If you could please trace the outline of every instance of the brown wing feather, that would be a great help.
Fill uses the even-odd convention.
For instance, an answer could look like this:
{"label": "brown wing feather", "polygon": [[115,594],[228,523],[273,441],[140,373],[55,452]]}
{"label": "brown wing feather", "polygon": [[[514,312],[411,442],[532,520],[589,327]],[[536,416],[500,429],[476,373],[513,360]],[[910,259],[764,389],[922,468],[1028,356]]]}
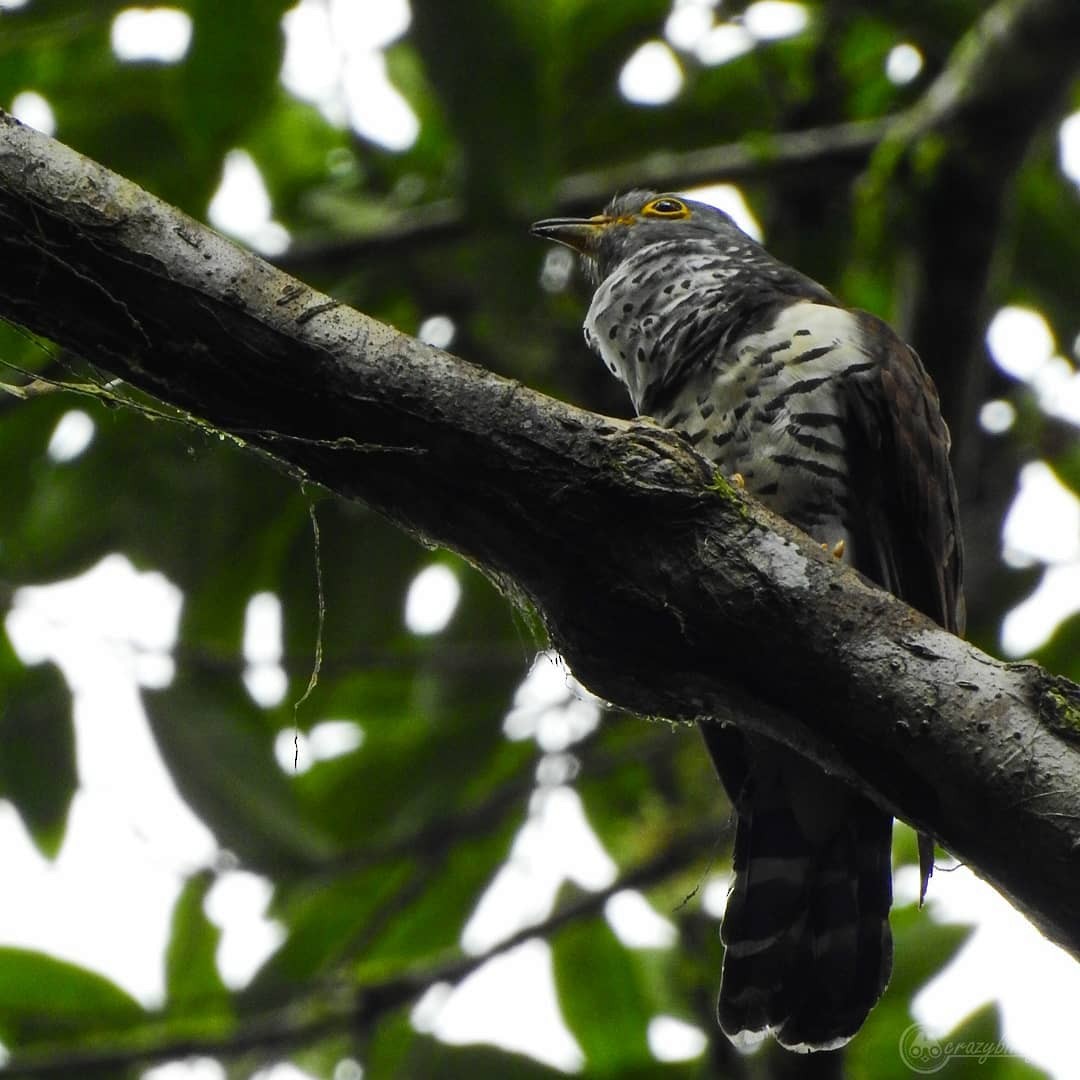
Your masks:
{"label": "brown wing feather", "polygon": [[[857,313],[869,351],[879,361],[874,369],[848,379],[850,467],[854,500],[862,509],[856,527],[856,568],[957,635],[965,631],[965,609],[962,589],[963,555],[956,487],[949,459],[950,435],[941,413],[937,391],[916,352],[900,340],[886,323],[867,313]],[[934,839],[920,832],[918,839],[921,879],[920,902],[924,898],[934,862]]]}
{"label": "brown wing feather", "polygon": [[964,633],[965,615],[962,587],[963,557],[956,488],[949,459],[950,435],[941,413],[937,392],[918,355],[898,338],[888,325],[871,315],[859,311],[858,318],[871,352],[879,362],[873,370],[857,374],[846,380],[850,420],[849,449],[854,503],[862,509],[856,524],[856,568],[954,633]]}
{"label": "brown wing feather", "polygon": [[[888,982],[892,952],[887,916],[891,899],[891,818],[870,801],[784,749],[730,729],[702,725],[711,754],[738,811],[732,885],[722,931],[726,949],[718,1010],[721,1026],[738,1045],[750,1045],[770,1028],[783,1045],[800,1049],[839,1046],[854,1034]],[[948,456],[950,440],[933,385],[915,353],[874,316],[857,313],[862,349],[875,363],[857,363],[843,380],[847,403],[846,425],[855,567],[953,632],[963,631],[962,562],[956,492]],[[923,893],[933,865],[933,840],[919,837]]]}

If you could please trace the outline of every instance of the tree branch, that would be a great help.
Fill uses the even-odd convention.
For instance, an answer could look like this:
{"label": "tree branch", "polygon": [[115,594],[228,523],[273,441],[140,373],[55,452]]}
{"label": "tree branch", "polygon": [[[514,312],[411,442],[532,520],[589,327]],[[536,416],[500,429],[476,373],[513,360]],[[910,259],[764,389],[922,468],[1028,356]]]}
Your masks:
{"label": "tree branch", "polygon": [[[987,368],[982,345],[986,319],[987,290],[1011,182],[1033,138],[1062,107],[1068,87],[1080,71],[1080,6],[1072,0],[997,0],[961,40],[945,68],[916,104],[892,126],[874,156],[863,192],[862,231],[872,237],[888,232],[907,239],[903,251],[917,285],[906,320],[905,335],[919,350],[937,382],[947,420],[956,432],[976,432],[976,414],[986,395]],[[962,489],[971,489],[978,453],[971,439],[961,450],[957,464]],[[897,191],[906,191],[911,198],[897,205]]]}
{"label": "tree branch", "polygon": [[598,914],[610,897],[625,889],[644,889],[671,876],[696,861],[716,843],[720,829],[707,825],[673,837],[661,851],[624,873],[608,887],[567,900],[546,919],[519,930],[480,954],[458,956],[446,962],[353,989],[349,994],[335,996],[332,1005],[321,1005],[315,1010],[297,1009],[297,1001],[245,1020],[238,1031],[222,1037],[153,1040],[143,1032],[138,1046],[103,1046],[98,1049],[61,1054],[25,1054],[0,1067],[0,1076],[13,1078],[82,1075],[195,1056],[231,1059],[258,1049],[262,1055],[275,1050],[283,1054],[333,1035],[368,1031],[388,1013],[419,998],[429,988],[441,982],[456,985],[487,962],[535,937],[548,939],[566,925]]}
{"label": "tree branch", "polygon": [[[997,178],[1012,173],[1031,134],[1042,124],[1080,62],[1072,45],[1080,28],[1077,6],[1070,0],[999,0],[962,40],[949,64],[914,106],[893,115],[795,131],[753,134],[739,141],[687,151],[658,151],[636,159],[567,177],[558,185],[553,206],[563,213],[593,212],[618,189],[646,185],[667,189],[706,183],[762,179],[817,168],[861,170],[881,146],[888,145],[883,173],[889,175],[900,158],[913,156],[927,138],[946,136],[947,159],[963,159],[973,142],[981,145],[979,171],[973,178],[981,191],[985,175],[992,177],[991,203],[1001,194]],[[333,243],[295,247],[274,262],[291,273],[345,266],[412,248],[462,239],[471,231],[462,206],[451,199],[407,210],[383,229]],[[967,244],[992,242],[993,230],[966,229],[973,208],[966,206],[965,213],[941,218],[958,251],[967,253]],[[924,290],[926,304],[943,295],[932,284]],[[969,281],[968,273],[953,278],[941,273],[942,282]],[[927,316],[917,316],[916,328],[926,324]],[[928,258],[926,269],[932,271],[937,262]],[[986,267],[983,255],[973,266]],[[1011,131],[1001,132],[1003,117]],[[942,160],[941,176],[950,171]],[[873,185],[872,203],[880,193]],[[1019,143],[1012,137],[1019,125]]]}
{"label": "tree branch", "polygon": [[[528,799],[537,789],[535,770],[530,768],[517,774],[482,801],[468,806],[453,814],[433,818],[406,835],[346,852],[317,866],[305,876],[306,881],[329,877],[402,857],[418,854],[429,857],[447,850],[450,844],[468,838],[492,834],[512,812],[527,816]],[[675,742],[666,731],[662,736],[644,741],[635,741],[629,748],[615,752],[597,752],[588,739],[574,744],[574,754],[581,766],[580,780],[593,782],[631,763],[637,765],[652,764],[670,755],[675,747]]]}
{"label": "tree branch", "polygon": [[4,115],[0,120],[0,311],[145,390],[232,434],[294,472],[372,506],[412,534],[459,551],[511,592],[536,604],[556,645],[586,686],[629,710],[679,719],[733,720],[785,743],[862,787],[884,807],[937,838],[1013,900],[1051,937],[1080,955],[1080,896],[1075,886],[1080,847],[1080,689],[1031,665],[1004,665],[952,636],[842,566],[796,530],[731,489],[676,434],[583,412],[435,350],[314,292],[85,158]]}
{"label": "tree branch", "polygon": [[[616,190],[651,185],[665,189],[713,182],[748,180],[785,173],[804,173],[807,168],[848,168],[853,174],[865,165],[895,120],[892,116],[777,134],[761,134],[736,142],[687,151],[661,151],[627,162],[567,177],[558,186],[554,203],[562,213],[595,212]],[[409,210],[382,229],[336,242],[292,249],[274,260],[275,265],[292,273],[355,266],[364,260],[464,238],[471,231],[462,206],[450,199]],[[506,228],[517,228],[517,221],[503,221]]]}
{"label": "tree branch", "polygon": [[[1030,452],[1015,441],[993,441],[978,426],[978,410],[994,392],[994,369],[986,353],[985,334],[992,306],[1010,298],[1012,231],[1001,227],[1009,219],[1014,180],[1035,137],[1063,112],[1067,89],[1080,70],[1080,6],[1072,0],[998,0],[962,40],[949,64],[871,165],[871,175],[881,171],[869,191],[889,183],[910,193],[910,211],[897,234],[908,238],[903,250],[915,284],[908,319],[908,335],[932,370],[955,438],[953,460],[961,491],[966,493],[962,514],[972,556],[981,549],[986,567],[998,562],[996,544],[1015,493],[1017,472]],[[969,629],[985,623],[1001,590],[978,590],[975,571],[969,590]]]}
{"label": "tree branch", "polygon": [[[739,141],[687,151],[658,151],[637,159],[566,177],[557,187],[553,204],[562,213],[594,211],[619,189],[637,186],[672,188],[708,183],[746,181],[790,173],[805,173],[806,168],[846,168],[853,173],[865,166],[892,126],[905,114],[786,132],[760,133]],[[296,245],[270,261],[292,274],[354,267],[363,261],[464,239],[472,232],[462,204],[449,198],[403,211],[385,226],[339,240]],[[517,221],[502,221],[506,227],[517,227]]]}

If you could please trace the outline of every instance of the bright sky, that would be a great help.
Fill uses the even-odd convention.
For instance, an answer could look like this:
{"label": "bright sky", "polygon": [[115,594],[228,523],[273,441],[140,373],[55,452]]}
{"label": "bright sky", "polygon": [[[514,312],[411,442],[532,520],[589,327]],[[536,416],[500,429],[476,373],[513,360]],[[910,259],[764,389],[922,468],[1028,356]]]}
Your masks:
{"label": "bright sky", "polygon": [[[163,999],[163,957],[172,906],[185,877],[216,860],[216,841],[178,796],[149,733],[137,690],[167,683],[183,596],[159,574],[139,571],[116,553],[74,582],[20,590],[5,626],[25,663],[56,659],[74,693],[80,787],[62,852],[52,864],[39,856],[10,807],[0,803],[0,846],[5,858],[5,903],[0,909],[0,942],[39,948],[102,972],[150,1006]],[[572,746],[598,723],[599,708],[554,659],[541,657],[505,716],[505,737],[535,740],[542,752],[536,795],[507,862],[482,898],[463,932],[463,948],[476,953],[549,913],[562,881],[595,890],[610,885],[617,869],[593,832],[572,786]],[[963,869],[934,876],[929,907],[936,918],[978,922],[979,930],[957,961],[920,996],[917,1012],[931,1034],[941,1034],[986,1000],[1000,1000],[1009,1044],[1059,1077],[1080,1076],[1072,1040],[1074,1003],[1080,999],[1080,966],[1047,942],[999,896]],[[382,49],[408,29],[408,0],[301,0],[283,19],[288,44],[281,80],[292,93],[315,104],[327,118],[393,150],[406,149],[418,135],[417,117],[386,79]],[[458,987],[436,986],[414,1007],[413,1023],[449,1042],[490,1041],[573,1071],[582,1054],[559,1014],[547,944],[534,939],[483,967]],[[1003,539],[1003,555],[1014,565],[1044,564],[1042,583],[1006,617],[1002,651],[1020,657],[1041,645],[1061,620],[1080,608],[1080,502],[1037,460],[1025,467]],[[709,0],[675,0],[662,39],[645,42],[629,57],[618,82],[624,96],[645,106],[670,102],[683,88],[682,56],[720,65],[768,40],[800,33],[808,20],[804,5],[776,0],[753,3],[739,23],[723,21]],[[989,353],[1004,372],[1029,385],[1047,411],[1080,425],[1080,377],[1071,358],[1076,343],[1059,344],[1039,312],[1011,305],[996,313],[988,333]],[[282,930],[265,918],[270,886],[254,874],[224,873],[207,898],[207,913],[224,931],[218,961],[227,983],[241,987],[281,940]],[[212,222],[266,254],[288,246],[254,159],[239,146],[229,152],[210,212]],[[129,8],[116,16],[110,41],[122,61],[178,62],[190,46],[191,20],[177,8]],[[263,593],[248,604],[245,682],[255,700],[270,704],[283,696],[280,603]],[[451,569],[435,561],[415,579],[403,604],[403,622],[415,634],[438,634],[452,620],[461,590]],[[674,926],[637,892],[613,896],[604,914],[628,948],[665,948],[674,941]],[[649,1043],[659,1060],[684,1060],[703,1053],[704,1033],[678,1018],[657,1016],[649,1027]],[[328,719],[301,741],[301,767],[362,746],[364,733],[357,724]],[[48,451],[58,468],[93,448],[94,426],[88,414],[73,408],[54,431]],[[63,139],[49,102],[29,85],[9,105],[19,118]],[[752,236],[761,232],[737,187],[720,185],[694,193],[727,209]],[[153,1080],[224,1080],[221,1066],[206,1059],[148,1069]],[[886,75],[899,85],[918,76],[923,58],[912,44],[899,42],[886,58]],[[1080,185],[1080,112],[1061,126],[1060,157],[1064,173]],[[985,404],[980,420],[990,433],[1008,431],[1016,416],[1008,401]],[[421,336],[444,347],[454,336],[453,322],[434,312],[421,326]],[[702,890],[707,910],[721,914],[727,883],[720,875]],[[290,1065],[263,1070],[259,1080],[296,1080],[307,1075]],[[360,1080],[362,1067],[348,1058],[340,1063],[333,1080]],[[292,768],[291,736],[278,749],[282,769]],[[900,878],[897,894],[914,896],[915,880]],[[1,12],[26,0],[0,0]]]}

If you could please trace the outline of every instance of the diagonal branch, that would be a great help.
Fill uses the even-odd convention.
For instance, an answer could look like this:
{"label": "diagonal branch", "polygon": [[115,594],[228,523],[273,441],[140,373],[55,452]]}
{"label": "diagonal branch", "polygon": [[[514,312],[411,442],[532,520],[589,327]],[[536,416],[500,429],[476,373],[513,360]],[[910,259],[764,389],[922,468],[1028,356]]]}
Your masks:
{"label": "diagonal branch", "polygon": [[490,960],[534,938],[549,939],[566,925],[598,915],[612,895],[626,889],[643,889],[667,879],[696,862],[715,845],[721,830],[710,824],[673,837],[660,852],[626,871],[613,883],[599,891],[582,894],[566,902],[545,919],[516,932],[482,953],[459,956],[447,961],[353,989],[351,993],[335,995],[335,1003],[311,1009],[298,1008],[299,1002],[245,1020],[237,1031],[224,1036],[151,1039],[144,1032],[137,1046],[102,1046],[92,1050],[58,1054],[25,1054],[0,1067],[0,1077],[69,1077],[124,1069],[192,1056],[208,1056],[229,1060],[253,1051],[286,1053],[334,1035],[369,1031],[389,1013],[419,998],[429,988],[440,983],[458,984]]}
{"label": "diagonal branch", "polygon": [[[553,204],[543,209],[566,214],[597,210],[616,190],[644,186],[671,189],[708,183],[770,179],[814,169],[846,169],[854,177],[883,149],[875,168],[878,182],[890,180],[900,160],[931,157],[937,162],[930,181],[938,185],[956,168],[964,169],[970,184],[960,186],[965,198],[979,194],[975,208],[965,201],[962,213],[936,216],[940,248],[969,256],[969,245],[992,242],[994,229],[971,229],[972,211],[991,207],[996,222],[1003,181],[1016,169],[1028,141],[1059,105],[1062,91],[1080,67],[1080,53],[1072,46],[1080,34],[1080,8],[1071,0],[998,0],[961,41],[949,63],[914,105],[896,114],[794,131],[753,133],[736,142],[682,151],[657,150],[637,158],[569,176],[558,185]],[[292,250],[274,261],[292,274],[354,266],[367,259],[464,238],[472,229],[461,204],[447,199],[404,212],[384,228],[336,242]],[[919,302],[930,305],[943,295],[937,285],[957,280],[967,285],[972,267],[986,268],[986,250],[957,277],[935,267],[935,259],[925,259],[930,279]],[[914,318],[915,329],[938,326],[929,311]],[[881,194],[881,182],[869,187],[871,205]],[[981,296],[981,289],[968,287],[969,295]],[[946,148],[942,156],[930,142]]]}
{"label": "diagonal branch", "polygon": [[1080,689],[1031,665],[1006,665],[965,644],[838,564],[799,532],[730,489],[682,439],[650,426],[616,421],[572,408],[409,338],[314,292],[87,159],[4,116],[0,118],[0,311],[147,391],[243,439],[250,448],[347,498],[361,499],[416,536],[455,549],[541,613],[556,646],[592,691],[632,711],[681,719],[731,719],[786,743],[864,789],[884,807],[937,838],[1013,900],[1051,937],[1080,955],[1080,897],[1075,887],[1080,835]]}
{"label": "diagonal branch", "polygon": [[[987,397],[990,373],[983,348],[992,273],[1007,280],[1000,242],[1014,178],[1036,136],[1063,110],[1068,89],[1080,73],[1080,5],[1073,0],[996,0],[961,39],[945,68],[916,104],[894,124],[875,153],[861,191],[860,233],[863,249],[881,246],[900,253],[905,278],[914,284],[903,329],[935,377],[947,421],[958,438],[953,458],[961,491],[986,493],[999,523],[1013,491],[986,475],[989,466],[1001,471],[1000,453],[989,452],[978,435],[977,412]],[[986,527],[981,535],[996,536],[999,530]],[[976,618],[981,597],[973,597]],[[980,507],[984,523],[992,515]]]}
{"label": "diagonal branch", "polygon": [[[804,174],[808,168],[847,168],[853,174],[864,167],[897,118],[885,117],[768,135],[762,134],[737,142],[684,151],[658,151],[634,160],[568,176],[558,186],[554,203],[561,213],[592,212],[608,200],[615,190],[644,186],[668,189],[722,181],[743,181],[794,173]],[[470,227],[461,204],[448,200],[407,211],[384,228],[344,240],[293,249],[274,260],[275,264],[293,273],[356,266],[364,260],[391,254],[397,256],[410,249],[459,240],[468,235]],[[519,227],[516,222],[503,222],[509,227]]]}
{"label": "diagonal branch", "polygon": [[791,174],[803,175],[811,168],[834,170],[844,166],[853,174],[861,169],[898,119],[895,115],[773,134],[757,133],[734,143],[678,152],[658,151],[639,159],[568,177],[557,186],[556,199],[560,212],[596,211],[617,190],[643,186],[664,189],[688,187],[706,183],[748,181]]}

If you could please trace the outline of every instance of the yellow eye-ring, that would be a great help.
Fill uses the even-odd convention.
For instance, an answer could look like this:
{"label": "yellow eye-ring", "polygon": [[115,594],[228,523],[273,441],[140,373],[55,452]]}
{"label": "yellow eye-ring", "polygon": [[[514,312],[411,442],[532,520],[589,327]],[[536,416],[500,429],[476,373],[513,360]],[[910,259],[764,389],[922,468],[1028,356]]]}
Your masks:
{"label": "yellow eye-ring", "polygon": [[665,196],[653,200],[644,206],[642,210],[643,215],[668,219],[678,219],[690,216],[690,209],[680,200],[669,196]]}

